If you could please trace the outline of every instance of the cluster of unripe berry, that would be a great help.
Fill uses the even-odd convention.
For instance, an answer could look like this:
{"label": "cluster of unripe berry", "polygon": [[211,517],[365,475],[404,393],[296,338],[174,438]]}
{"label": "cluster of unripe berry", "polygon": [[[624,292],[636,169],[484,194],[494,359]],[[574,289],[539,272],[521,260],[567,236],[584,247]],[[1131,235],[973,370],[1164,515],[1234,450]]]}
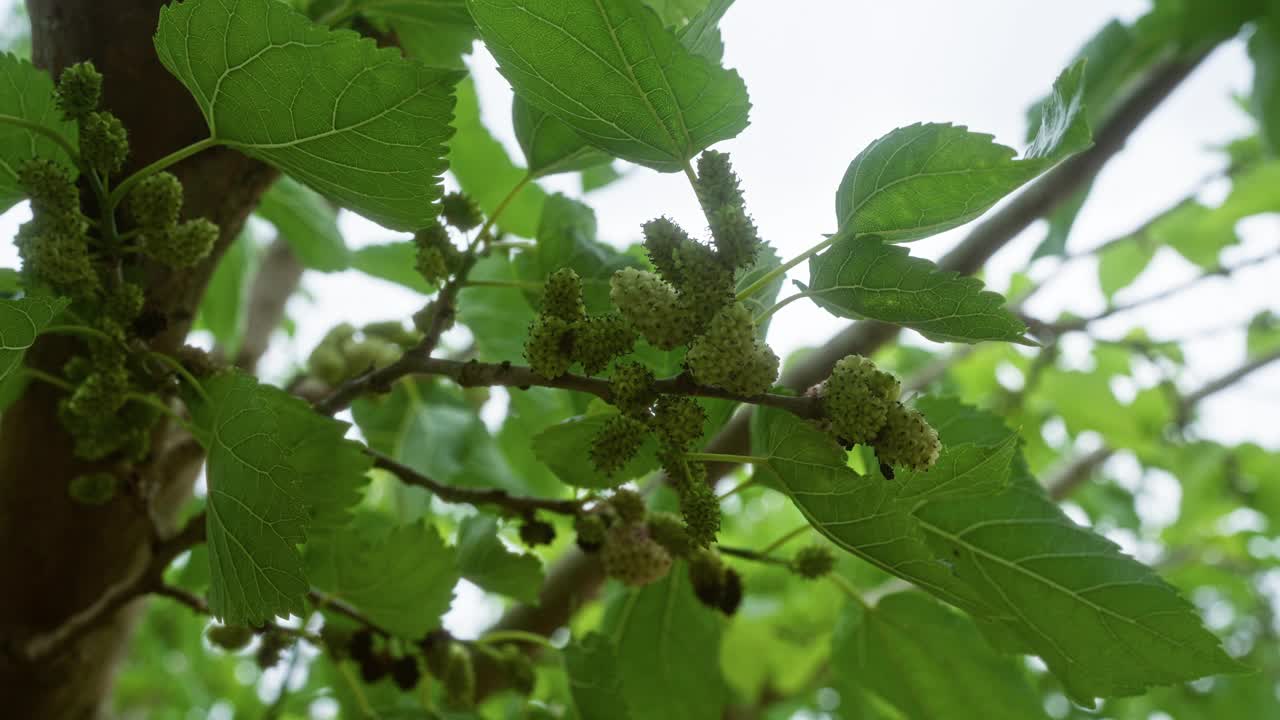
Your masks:
{"label": "cluster of unripe berry", "polygon": [[77,126],[79,168],[72,168],[46,158],[31,159],[17,168],[17,181],[31,201],[32,219],[20,228],[15,241],[23,260],[23,278],[29,292],[44,292],[72,299],[73,307],[99,334],[89,341],[87,352],[76,356],[64,368],[65,377],[76,387],[59,405],[59,417],[75,439],[75,453],[91,461],[115,455],[132,460],[142,459],[149,450],[150,430],[159,414],[150,404],[130,400],[157,391],[158,379],[146,369],[144,342],[164,327],[162,318],[144,315],[145,293],[139,279],[144,270],[127,259],[140,255],[171,267],[190,267],[208,255],[218,235],[218,227],[203,219],[179,222],[183,198],[182,185],[168,172],[151,175],[138,182],[125,198],[122,217],[106,211],[96,224],[83,214],[77,176],[96,192],[99,207],[107,202],[104,188],[124,166],[129,153],[128,134],[117,116],[99,109],[103,78],[90,63],[78,63],[63,70],[53,97],[64,118]]}
{"label": "cluster of unripe berry", "polygon": [[[690,577],[704,602],[729,614],[734,612],[741,598],[741,577],[722,564],[717,553],[705,547],[706,543],[693,535],[685,520],[671,513],[649,511],[642,496],[630,489],[619,489],[608,498],[574,520],[577,543],[584,552],[598,553],[606,574],[630,586],[642,586],[658,581],[667,575],[676,559],[688,561]],[[713,560],[715,573],[707,571]],[[717,589],[713,592],[709,589],[713,583]]]}
{"label": "cluster of unripe berry", "polygon": [[826,418],[819,424],[843,446],[866,445],[873,447],[881,464],[891,476],[894,465],[921,472],[927,470],[936,462],[941,450],[940,438],[921,413],[904,405],[899,399],[901,388],[898,380],[890,374],[878,369],[870,359],[855,354],[843,358],[835,365],[828,379],[811,390],[822,402]]}
{"label": "cluster of unripe berry", "polygon": [[417,344],[421,339],[421,333],[406,328],[396,320],[368,324],[358,330],[347,322],[337,325],[329,331],[308,357],[307,366],[310,374],[331,386],[335,386],[369,371],[387,366],[399,359],[404,350]]}

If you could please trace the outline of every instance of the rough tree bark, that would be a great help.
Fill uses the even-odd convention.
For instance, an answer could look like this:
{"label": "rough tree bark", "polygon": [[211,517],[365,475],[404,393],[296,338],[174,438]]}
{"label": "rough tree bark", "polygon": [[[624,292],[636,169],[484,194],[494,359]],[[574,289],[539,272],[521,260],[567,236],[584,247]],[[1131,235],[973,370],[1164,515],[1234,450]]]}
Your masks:
{"label": "rough tree bark", "polygon": [[[0,421],[0,587],[0,678],[7,716],[26,718],[95,718],[105,710],[116,666],[126,646],[140,602],[134,603],[54,655],[33,660],[27,653],[32,640],[45,637],[121,583],[147,561],[154,531],[170,532],[175,513],[189,495],[197,464],[189,455],[177,463],[162,450],[181,445],[170,428],[157,428],[152,456],[140,467],[82,463],[73,457],[71,442],[57,418],[58,389],[34,382]],[[164,70],[155,55],[151,39],[162,0],[26,0],[32,25],[33,62],[55,75],[74,61],[92,60],[105,77],[105,106],[120,117],[130,132],[132,150],[127,173],[207,135],[205,124],[185,89]],[[203,152],[173,168],[186,187],[185,217],[206,217],[222,226],[222,234],[212,256],[195,269],[176,273],[157,267],[147,267],[147,313],[158,329],[152,348],[170,353],[182,344],[212,269],[275,174],[269,168],[238,153],[220,149]],[[68,497],[67,485],[77,474],[104,469],[118,473],[128,489],[102,508],[78,505]],[[64,337],[45,337],[29,353],[28,364],[55,374],[78,345]]]}

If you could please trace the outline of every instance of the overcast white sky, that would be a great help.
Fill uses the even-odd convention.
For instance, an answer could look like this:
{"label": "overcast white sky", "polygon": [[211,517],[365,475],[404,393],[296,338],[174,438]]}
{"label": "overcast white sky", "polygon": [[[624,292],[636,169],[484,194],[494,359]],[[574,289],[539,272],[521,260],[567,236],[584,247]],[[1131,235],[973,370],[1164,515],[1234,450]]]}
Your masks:
{"label": "overcast white sky", "polygon": [[[952,122],[995,135],[997,140],[1021,149],[1026,106],[1044,93],[1081,43],[1111,17],[1134,18],[1147,8],[1143,0],[1085,0],[1069,3],[1031,3],[1014,0],[875,2],[868,0],[794,0],[783,5],[775,0],[738,0],[723,22],[727,63],[744,75],[753,103],[751,126],[737,139],[724,143],[744,181],[749,207],[764,235],[785,258],[797,254],[834,229],[834,192],[849,161],[869,142],[896,127],[920,121]],[[1249,90],[1251,70],[1241,42],[1218,50],[1141,129],[1124,152],[1103,172],[1071,238],[1071,248],[1085,249],[1127,232],[1195,187],[1223,161],[1207,148],[1247,132],[1250,124],[1230,96]],[[1268,285],[1280,262],[1207,284],[1182,298],[1111,319],[1098,327],[1110,338],[1142,325],[1156,338],[1180,337],[1249,317],[1262,308],[1280,311],[1280,294]],[[309,273],[304,283],[313,300],[298,302],[299,341],[273,353],[267,367],[282,370],[297,361],[334,322],[406,317],[422,304],[413,294],[349,272],[325,276]],[[598,214],[603,240],[623,246],[638,239],[641,222],[665,213],[692,229],[706,226],[684,178],[631,167],[625,179],[588,197]],[[1204,406],[1204,433],[1222,440],[1252,440],[1280,448],[1280,426],[1273,410],[1280,402],[1280,368],[1272,368]],[[1103,308],[1092,262],[1079,262],[1061,274],[1030,308],[1039,317],[1050,318],[1065,308],[1086,315]],[[802,301],[779,312],[770,340],[779,354],[822,342],[846,323]],[[483,50],[473,57],[485,120],[519,159],[509,123],[510,91]],[[1221,334],[1191,345],[1188,384],[1196,384],[1238,364],[1243,357],[1243,335]],[[1149,270],[1122,298],[1136,298],[1196,274],[1193,266],[1164,250]],[[1011,271],[1021,268],[1044,232],[1038,224],[999,254],[987,269],[989,283],[1002,290]],[[1252,257],[1280,244],[1280,222],[1268,217],[1242,225],[1245,243],[1225,258]],[[393,234],[349,215],[342,220],[352,246],[388,240]],[[11,239],[26,210],[17,209],[0,218],[0,264],[17,262]],[[965,228],[913,245],[912,252],[936,258],[965,234]],[[577,194],[577,182],[566,177],[547,186]],[[1036,265],[1037,277],[1058,272],[1052,260]],[[1224,188],[1208,188],[1206,197],[1216,202]],[[792,277],[805,280],[803,265]]]}

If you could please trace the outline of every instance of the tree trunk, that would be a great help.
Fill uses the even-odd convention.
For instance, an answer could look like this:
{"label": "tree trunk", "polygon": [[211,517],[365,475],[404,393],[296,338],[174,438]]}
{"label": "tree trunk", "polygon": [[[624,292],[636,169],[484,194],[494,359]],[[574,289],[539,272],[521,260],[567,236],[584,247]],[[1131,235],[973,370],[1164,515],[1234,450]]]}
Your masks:
{"label": "tree trunk", "polygon": [[[153,532],[171,533],[175,515],[188,496],[198,466],[189,455],[180,463],[161,451],[182,444],[178,432],[168,426],[156,429],[151,456],[140,466],[105,463],[87,464],[73,457],[72,444],[56,416],[61,390],[34,381],[0,420],[0,588],[0,678],[6,716],[20,718],[95,718],[107,710],[115,667],[122,656],[141,602],[131,603],[54,653],[33,660],[30,649],[129,579],[148,561]],[[119,116],[130,133],[131,153],[127,173],[208,135],[205,123],[187,91],[159,64],[151,41],[162,0],[26,0],[32,24],[34,62],[55,76],[70,63],[91,59],[105,77],[104,106]],[[184,217],[207,217],[223,229],[214,254],[198,267],[180,272],[148,267],[146,312],[158,330],[151,348],[168,353],[181,346],[216,261],[239,232],[249,211],[275,175],[270,168],[231,151],[215,148],[172,168],[185,185]],[[116,472],[125,487],[109,504],[94,508],[71,501],[67,488],[76,475],[105,469]],[[80,345],[64,337],[44,337],[28,354],[27,364],[61,376],[63,363]]]}

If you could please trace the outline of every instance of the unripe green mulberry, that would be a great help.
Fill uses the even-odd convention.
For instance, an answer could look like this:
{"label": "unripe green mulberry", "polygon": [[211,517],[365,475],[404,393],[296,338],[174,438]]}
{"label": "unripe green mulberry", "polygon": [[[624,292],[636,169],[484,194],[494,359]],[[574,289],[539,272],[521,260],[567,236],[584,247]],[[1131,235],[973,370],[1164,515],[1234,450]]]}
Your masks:
{"label": "unripe green mulberry", "polygon": [[700,243],[690,241],[677,250],[676,259],[681,279],[675,286],[678,292],[680,309],[687,323],[692,323],[692,334],[701,334],[715,315],[735,301],[734,272],[723,266],[712,249]]}
{"label": "unripe green mulberry", "polygon": [[399,321],[392,320],[370,323],[363,326],[361,330],[366,336],[378,338],[405,348],[413,346],[421,340],[421,335],[415,331],[408,329]]}
{"label": "unripe green mulberry", "polygon": [[592,553],[598,551],[604,543],[608,529],[604,519],[600,514],[594,512],[575,516],[574,527],[577,545],[583,552]]}
{"label": "unripe green mulberry", "polygon": [[79,192],[71,171],[62,164],[41,158],[33,158],[22,163],[18,168],[16,175],[17,184],[30,199],[33,214],[37,216],[48,215],[59,215],[79,212],[80,205]]}
{"label": "unripe green mulberry", "polygon": [[672,563],[671,557],[667,550],[650,538],[645,527],[639,524],[618,524],[609,530],[600,555],[606,574],[628,585],[641,586],[657,581],[666,575]]}
{"label": "unripe green mulberry", "polygon": [[717,250],[717,257],[724,266],[729,269],[747,268],[754,264],[761,244],[758,230],[741,205],[728,205],[713,211],[710,217],[710,226]]}
{"label": "unripe green mulberry", "polygon": [[705,411],[699,403],[691,397],[674,395],[662,395],[655,405],[652,426],[664,447],[673,451],[682,452],[686,451],[702,436],[707,417]]}
{"label": "unripe green mulberry", "polygon": [[901,385],[891,374],[880,371],[870,359],[857,355],[849,355],[837,362],[829,377],[820,388],[819,393],[834,435],[844,445],[869,444],[885,424],[890,408],[898,399]]}
{"label": "unripe green mulberry", "polygon": [[574,325],[572,356],[588,375],[594,375],[604,370],[614,359],[628,354],[633,350],[636,338],[636,334],[620,314],[612,313],[591,316]]}
{"label": "unripe green mulberry", "polygon": [[435,285],[441,284],[457,271],[462,259],[462,254],[453,244],[449,237],[448,232],[443,225],[433,222],[431,225],[417,232],[414,239],[417,252],[416,259],[416,269],[428,283]]}
{"label": "unripe green mulberry", "polygon": [[443,675],[440,679],[444,688],[447,706],[458,709],[469,709],[475,704],[475,673],[472,659],[469,652],[459,643],[450,642],[446,664]]}
{"label": "unripe green mulberry", "polygon": [[125,404],[130,387],[129,375],[125,368],[116,366],[95,369],[72,393],[67,403],[69,412],[88,417],[96,417],[111,416]]}
{"label": "unripe green mulberry", "polygon": [[706,547],[715,541],[721,525],[721,512],[719,500],[706,480],[704,468],[699,481],[691,483],[680,494],[680,509],[685,521],[687,531],[691,541],[695,546]]}
{"label": "unripe green mulberry", "polygon": [[674,557],[682,557],[687,555],[694,547],[685,524],[681,518],[674,514],[666,512],[650,512],[646,521],[649,536],[656,542],[661,545]]}
{"label": "unripe green mulberry", "polygon": [[92,112],[81,120],[79,139],[81,159],[89,166],[105,177],[113,175],[123,167],[129,151],[128,134],[119,118],[108,112]]}
{"label": "unripe green mulberry", "polygon": [[610,392],[612,404],[624,414],[638,418],[647,417],[648,411],[655,398],[653,386],[655,379],[653,372],[642,364],[631,362],[623,362],[615,367],[610,380]]}
{"label": "unripe green mulberry", "polygon": [[691,335],[691,325],[683,314],[679,298],[674,288],[656,275],[631,268],[624,268],[614,274],[611,280],[611,300],[634,329],[655,347],[666,351],[687,343]]}
{"label": "unripe green mulberry", "polygon": [[889,410],[885,424],[872,443],[880,461],[891,466],[901,466],[917,471],[927,471],[937,460],[941,450],[941,444],[937,433],[928,423],[922,414],[899,403],[894,403]]}
{"label": "unripe green mulberry", "polygon": [[682,276],[677,258],[678,251],[685,245],[697,242],[674,222],[664,217],[643,224],[644,246],[651,262],[663,278],[674,286],[682,283]]}
{"label": "unripe green mulberry", "polygon": [[647,512],[646,503],[640,494],[630,489],[620,488],[609,499],[609,503],[617,516],[622,523],[631,524],[639,523],[644,520]]}
{"label": "unripe green mulberry", "polygon": [[217,625],[207,628],[206,637],[212,645],[226,651],[231,652],[242,650],[248,645],[255,635],[254,631],[249,627],[234,625]]}
{"label": "unripe green mulberry", "polygon": [[70,497],[81,504],[96,506],[104,505],[115,497],[119,481],[116,475],[106,471],[76,476],[71,482],[68,489]]}
{"label": "unripe green mulberry", "polygon": [[148,256],[164,264],[174,268],[183,268],[192,267],[208,256],[218,238],[219,230],[217,226],[208,220],[200,218],[169,227],[165,230],[143,233],[142,237],[143,249]]}
{"label": "unripe green mulberry", "polygon": [[140,315],[145,302],[145,296],[141,285],[125,282],[108,291],[102,308],[106,316],[123,325],[129,325]]}
{"label": "unripe green mulberry", "polygon": [[321,343],[312,352],[308,358],[307,365],[308,373],[330,386],[337,386],[346,380],[349,376],[345,357],[338,347],[331,344]]}
{"label": "unripe green mulberry", "polygon": [[480,226],[483,222],[483,215],[474,201],[468,196],[462,193],[448,193],[441,199],[441,215],[445,222],[461,231],[465,232]]}
{"label": "unripe green mulberry", "polygon": [[621,469],[633,458],[645,440],[648,430],[644,423],[633,418],[619,414],[611,417],[593,438],[589,453],[590,459],[597,470],[605,476],[609,476]]}
{"label": "unripe green mulberry", "polygon": [[80,120],[98,108],[100,102],[103,77],[90,62],[79,62],[65,68],[61,74],[54,95],[55,102],[67,120]]}
{"label": "unripe green mulberry", "polygon": [[695,340],[686,356],[685,363],[697,382],[748,397],[762,394],[770,389],[777,377],[779,361],[771,349],[756,340],[752,316],[744,305],[736,303],[719,312],[712,320],[705,334]]}
{"label": "unripe green mulberry", "polygon": [[558,377],[567,372],[573,362],[571,352],[573,344],[573,330],[569,323],[558,317],[539,315],[532,324],[525,342],[524,355],[531,369],[542,377],[550,379]]}
{"label": "unripe green mulberry", "polygon": [[791,562],[791,568],[797,574],[805,578],[814,579],[825,576],[834,568],[835,558],[830,549],[824,546],[816,545],[803,548],[796,553]]}
{"label": "unripe green mulberry", "polygon": [[183,188],[176,176],[168,172],[160,172],[145,177],[130,191],[125,201],[125,208],[130,219],[140,228],[150,231],[154,231],[176,225],[183,202]]}
{"label": "unripe green mulberry", "polygon": [[15,243],[23,260],[23,271],[25,275],[38,281],[47,283],[60,291],[76,297],[89,297],[99,289],[101,282],[90,259],[86,237],[82,232],[67,231],[56,227],[42,219],[35,219],[21,226]]}
{"label": "unripe green mulberry", "polygon": [[571,324],[585,318],[586,313],[583,301],[581,279],[573,269],[565,267],[549,275],[544,285],[544,291],[541,306],[541,313],[546,316],[557,317]]}
{"label": "unripe green mulberry", "polygon": [[741,206],[745,204],[739,184],[739,180],[731,165],[728,154],[708,149],[698,158],[697,169],[697,192],[700,202],[711,212],[727,206]]}

